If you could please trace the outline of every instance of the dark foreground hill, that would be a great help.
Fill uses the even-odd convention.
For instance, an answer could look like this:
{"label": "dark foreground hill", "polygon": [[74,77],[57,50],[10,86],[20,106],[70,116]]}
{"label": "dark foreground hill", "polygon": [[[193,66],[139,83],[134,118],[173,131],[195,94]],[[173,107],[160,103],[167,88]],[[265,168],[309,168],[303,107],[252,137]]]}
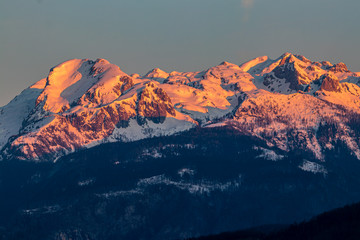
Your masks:
{"label": "dark foreground hill", "polygon": [[349,205],[342,208],[330,211],[317,216],[309,221],[291,225],[292,226],[276,231],[275,227],[272,229],[259,229],[255,228],[253,229],[234,232],[229,232],[211,236],[206,236],[197,238],[193,238],[190,240],[267,240],[286,240],[290,239],[295,240],[305,240],[309,239],[314,240],[336,240],[340,239],[345,240],[353,240],[360,239],[360,203]]}
{"label": "dark foreground hill", "polygon": [[360,201],[359,180],[360,162],[340,143],[326,153],[326,162],[319,162],[311,153],[297,152],[283,152],[276,148],[271,148],[258,139],[243,135],[231,128],[200,128],[173,136],[153,138],[135,142],[106,144],[71,154],[54,162],[26,162],[12,159],[0,162],[0,230],[2,239],[162,239],[181,239],[271,224],[276,225],[288,224],[305,220],[325,211]]}

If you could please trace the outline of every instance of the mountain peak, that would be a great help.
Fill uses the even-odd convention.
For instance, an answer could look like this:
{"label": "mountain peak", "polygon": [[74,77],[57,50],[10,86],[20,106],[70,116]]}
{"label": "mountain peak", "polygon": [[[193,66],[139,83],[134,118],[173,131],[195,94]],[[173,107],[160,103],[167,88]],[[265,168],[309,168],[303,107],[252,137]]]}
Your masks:
{"label": "mountain peak", "polygon": [[282,59],[283,58],[287,58],[295,55],[293,55],[293,54],[289,52],[287,52],[283,53],[280,57]]}
{"label": "mountain peak", "polygon": [[107,60],[102,58],[97,58],[95,62],[98,63],[105,64],[109,64],[111,63]]}
{"label": "mountain peak", "polygon": [[335,72],[350,72],[347,67],[346,64],[343,63],[343,62],[339,62],[341,63],[338,63],[332,66],[329,70]]}
{"label": "mountain peak", "polygon": [[282,65],[286,63],[297,62],[300,60],[301,61],[307,63],[311,63],[313,62],[302,55],[289,53],[290,52],[287,52],[283,54],[277,59],[280,60],[281,60],[280,65]]}
{"label": "mountain peak", "polygon": [[286,64],[286,63],[290,63],[297,62],[299,60],[294,54],[290,53],[284,53],[279,59],[281,60],[279,64],[280,66]]}
{"label": "mountain peak", "polygon": [[159,68],[155,68],[151,70],[143,77],[148,78],[160,78],[165,79],[169,77],[169,73],[168,73],[164,71]]}
{"label": "mountain peak", "polygon": [[209,69],[209,70],[214,69],[219,69],[217,68],[222,69],[238,69],[240,68],[239,65],[229,62],[225,61],[222,62],[218,65]]}
{"label": "mountain peak", "polygon": [[[118,66],[112,64],[107,60],[99,58],[95,61],[87,59],[74,59],[66,61],[52,68],[50,71],[46,81],[46,85],[43,91],[36,101],[38,106],[42,101],[43,109],[53,113],[58,113],[67,109],[69,109],[71,104],[81,98],[85,94],[90,91],[95,93],[95,88],[98,88],[97,93],[100,97],[100,92],[107,92],[110,94],[102,94],[110,99],[107,102],[116,97],[110,97],[114,94],[110,93],[117,83],[118,79],[126,74],[122,72]],[[84,100],[87,97],[83,97]]]}
{"label": "mountain peak", "polygon": [[225,61],[224,61],[220,63],[220,65],[229,66],[227,65],[232,65],[232,63]]}

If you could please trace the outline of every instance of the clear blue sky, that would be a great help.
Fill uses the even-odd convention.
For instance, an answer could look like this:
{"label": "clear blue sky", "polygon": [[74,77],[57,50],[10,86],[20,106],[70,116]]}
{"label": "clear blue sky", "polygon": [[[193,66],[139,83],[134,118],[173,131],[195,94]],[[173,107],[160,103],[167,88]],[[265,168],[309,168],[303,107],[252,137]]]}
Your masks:
{"label": "clear blue sky", "polygon": [[225,60],[238,64],[262,55],[267,55],[272,58],[276,58],[286,51],[304,55],[312,60],[328,60],[335,63],[342,61],[353,71],[360,71],[360,0],[197,0],[66,0],[0,0],[0,106],[4,105],[31,84],[45,77],[51,67],[63,61],[74,58],[104,58],[117,65],[125,72],[143,74],[153,68],[158,67],[166,71],[189,71],[202,70],[218,64]]}

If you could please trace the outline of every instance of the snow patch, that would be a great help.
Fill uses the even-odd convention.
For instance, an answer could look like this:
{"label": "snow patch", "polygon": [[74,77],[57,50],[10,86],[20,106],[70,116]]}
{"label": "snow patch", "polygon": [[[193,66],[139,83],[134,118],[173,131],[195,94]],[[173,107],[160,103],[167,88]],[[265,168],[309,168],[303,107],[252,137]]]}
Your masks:
{"label": "snow patch", "polygon": [[173,186],[179,189],[187,191],[192,194],[209,194],[215,191],[221,191],[221,192],[230,190],[234,190],[238,189],[241,185],[241,175],[235,180],[223,183],[211,181],[203,180],[195,182],[178,181],[174,181],[168,178],[163,175],[158,175],[148,178],[142,179],[136,184],[140,187],[144,187],[150,185],[158,185],[165,184],[163,185]]}
{"label": "snow patch", "polygon": [[95,179],[91,178],[92,179],[81,180],[83,181],[78,181],[78,186],[80,186],[80,187],[92,185],[95,181]]}
{"label": "snow patch", "polygon": [[179,176],[182,177],[186,175],[190,176],[194,176],[196,172],[197,171],[187,168],[183,168],[179,170],[178,173]]}
{"label": "snow patch", "polygon": [[149,157],[156,158],[162,158],[163,156],[164,155],[155,148],[151,148],[153,149],[146,149],[142,152],[141,156],[146,157],[151,156]]}
{"label": "snow patch", "polygon": [[51,206],[46,206],[39,208],[28,209],[22,210],[22,213],[27,215],[40,214],[49,214],[57,212],[61,210],[62,208],[58,205],[53,205]]}
{"label": "snow patch", "polygon": [[323,175],[327,175],[328,173],[328,172],[325,167],[317,163],[306,160],[303,160],[303,164],[298,167],[304,171],[309,172],[315,173],[313,174],[322,173]]}
{"label": "snow patch", "polygon": [[263,152],[256,158],[263,158],[267,160],[276,161],[282,160],[285,157],[282,155],[280,155],[275,152],[275,151],[268,149],[267,149],[260,147],[254,147],[254,150],[259,150]]}
{"label": "snow patch", "polygon": [[120,197],[130,196],[134,195],[143,194],[143,191],[140,189],[135,189],[133,190],[128,190],[114,191],[106,193],[98,194],[95,195],[102,198],[110,199]]}

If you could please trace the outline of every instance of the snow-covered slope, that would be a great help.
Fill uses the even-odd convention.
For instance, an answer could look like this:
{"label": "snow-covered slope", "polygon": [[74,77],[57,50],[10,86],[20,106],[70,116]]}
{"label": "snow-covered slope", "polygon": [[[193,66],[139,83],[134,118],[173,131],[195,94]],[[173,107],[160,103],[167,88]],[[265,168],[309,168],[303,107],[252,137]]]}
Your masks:
{"label": "snow-covered slope", "polygon": [[10,137],[17,135],[22,127],[23,122],[28,115],[35,106],[35,102],[38,97],[43,90],[45,85],[46,79],[43,79],[26,89],[19,95],[14,98],[10,103],[5,106],[0,108],[0,149],[4,146]]}
{"label": "snow-covered slope", "polygon": [[[51,69],[47,78],[40,81],[24,91],[7,105],[0,109],[0,149],[3,157],[15,157],[26,160],[45,160],[54,159],[82,148],[91,147],[102,143],[118,141],[133,141],[150,137],[174,134],[197,126],[215,127],[229,125],[242,132],[263,139],[270,146],[275,146],[286,151],[297,149],[310,152],[320,160],[324,160],[323,152],[341,140],[360,160],[359,137],[351,126],[360,112],[360,74],[349,71],[344,63],[313,62],[302,56],[286,53],[274,61],[265,56],[257,58],[241,65],[225,62],[202,72],[166,72],[157,68],[153,69],[144,76],[136,74],[128,75],[117,66],[103,59],[92,60],[84,59],[75,59],[64,62]],[[336,131],[329,135],[320,137],[319,130],[323,125],[336,124]]]}

